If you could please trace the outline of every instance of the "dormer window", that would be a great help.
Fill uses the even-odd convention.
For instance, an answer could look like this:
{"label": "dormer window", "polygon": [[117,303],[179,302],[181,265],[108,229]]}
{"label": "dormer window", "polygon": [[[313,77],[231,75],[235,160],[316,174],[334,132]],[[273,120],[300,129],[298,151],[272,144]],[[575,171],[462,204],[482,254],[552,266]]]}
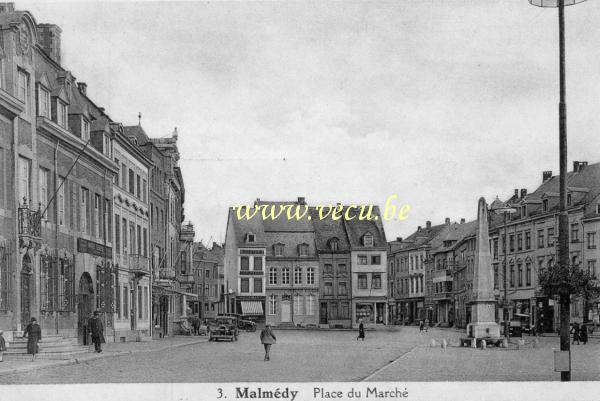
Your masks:
{"label": "dormer window", "polygon": [[111,158],[112,156],[112,150],[110,136],[106,134],[103,135],[104,141],[103,148],[103,152],[107,157]]}
{"label": "dormer window", "polygon": [[38,85],[38,115],[44,117],[49,118],[50,120],[51,116],[50,90],[49,91],[41,85]]}
{"label": "dormer window", "polygon": [[59,99],[57,99],[56,102],[56,123],[60,126],[66,129],[67,129],[67,124],[68,120],[67,115],[67,104],[65,103]]}
{"label": "dormer window", "polygon": [[19,69],[18,72],[18,77],[17,98],[25,104],[25,114],[28,115],[30,114],[30,104],[29,81],[29,74],[23,70]]}
{"label": "dormer window", "polygon": [[568,193],[570,194],[567,194],[567,205],[569,208],[572,204],[572,194]]}
{"label": "dormer window", "polygon": [[284,244],[275,244],[273,248],[274,256],[283,256],[284,252]]}
{"label": "dormer window", "polygon": [[250,243],[254,243],[256,238],[255,239],[255,234],[251,233],[248,233],[246,236],[246,242]]}
{"label": "dormer window", "polygon": [[597,210],[596,211],[597,214],[600,214],[600,204],[597,204],[596,207]]}
{"label": "dormer window", "polygon": [[308,256],[308,251],[309,247],[308,244],[301,244],[298,246],[298,250],[299,256]]}
{"label": "dormer window", "polygon": [[527,216],[527,206],[525,205],[521,207],[521,217],[523,218]]}
{"label": "dormer window", "polygon": [[90,139],[90,125],[89,121],[84,118],[82,118],[81,133],[81,139],[86,142]]}
{"label": "dormer window", "polygon": [[373,247],[374,243],[374,239],[372,234],[370,233],[366,233],[363,237],[363,246],[368,247]]}
{"label": "dormer window", "polygon": [[328,241],[328,245],[331,251],[338,251],[339,247],[339,241],[337,238],[333,238]]}
{"label": "dormer window", "polygon": [[543,207],[543,211],[546,212],[548,211],[548,199],[544,199],[542,203]]}

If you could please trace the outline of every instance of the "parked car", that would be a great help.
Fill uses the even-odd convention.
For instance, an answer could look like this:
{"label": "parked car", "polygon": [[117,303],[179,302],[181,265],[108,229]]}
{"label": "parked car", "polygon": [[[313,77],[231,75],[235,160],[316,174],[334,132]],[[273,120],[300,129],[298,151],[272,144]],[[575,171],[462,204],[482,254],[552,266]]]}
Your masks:
{"label": "parked car", "polygon": [[256,323],[250,320],[248,320],[238,319],[237,324],[238,322],[238,329],[251,332],[255,332],[256,330]]}
{"label": "parked car", "polygon": [[236,317],[228,316],[218,316],[213,320],[209,322],[209,341],[217,341],[222,339],[232,341],[237,341],[238,333],[238,326]]}

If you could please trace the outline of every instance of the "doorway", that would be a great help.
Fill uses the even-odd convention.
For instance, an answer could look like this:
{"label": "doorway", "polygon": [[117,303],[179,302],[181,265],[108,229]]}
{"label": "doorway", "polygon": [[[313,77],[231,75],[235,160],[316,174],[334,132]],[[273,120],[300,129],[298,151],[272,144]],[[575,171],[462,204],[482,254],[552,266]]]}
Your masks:
{"label": "doorway", "polygon": [[93,284],[90,274],[84,271],[79,281],[78,302],[78,344],[88,345],[88,329],[87,327],[88,321],[91,316],[93,309],[93,296],[94,292],[93,288]]}
{"label": "doorway", "polygon": [[320,324],[327,324],[328,322],[328,307],[327,302],[323,302],[321,303],[320,312]]}
{"label": "doorway", "polygon": [[286,323],[291,322],[291,308],[290,301],[288,300],[283,300],[281,306],[281,322]]}
{"label": "doorway", "polygon": [[21,297],[21,323],[23,328],[27,326],[30,322],[31,316],[31,301],[33,297],[33,290],[34,286],[32,281],[33,271],[31,264],[31,260],[29,256],[25,255],[22,260],[21,281],[20,291]]}
{"label": "doorway", "polygon": [[162,330],[162,335],[167,337],[168,333],[168,326],[169,304],[169,300],[168,296],[160,296],[159,305],[159,324]]}

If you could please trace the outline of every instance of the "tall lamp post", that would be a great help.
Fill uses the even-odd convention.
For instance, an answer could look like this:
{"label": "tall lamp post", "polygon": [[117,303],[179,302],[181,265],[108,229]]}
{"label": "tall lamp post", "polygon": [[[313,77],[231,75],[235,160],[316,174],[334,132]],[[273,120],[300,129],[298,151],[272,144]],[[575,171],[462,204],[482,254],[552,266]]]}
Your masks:
{"label": "tall lamp post", "polygon": [[[504,294],[503,299],[503,317],[504,333],[507,344],[509,340],[508,311],[508,297],[507,274],[507,253],[508,249],[506,242],[508,237],[507,228],[507,220],[508,214],[516,211],[516,208],[511,208],[508,204],[501,201],[497,198],[490,206],[490,211],[496,214],[502,214],[504,219],[503,222],[504,235],[502,243],[503,255],[503,290]],[[498,238],[502,238],[500,234]]]}
{"label": "tall lamp post", "polygon": [[[559,265],[561,269],[568,269],[569,261],[568,234],[567,191],[566,185],[567,163],[567,136],[566,113],[566,94],[565,71],[565,36],[564,7],[583,2],[584,0],[529,0],[530,4],[541,7],[547,7],[558,8],[559,28],[559,84],[560,88],[559,111],[559,122],[560,186],[560,199],[558,251]],[[564,294],[560,298],[560,350],[569,352],[569,370],[565,370],[561,371],[561,381],[571,381],[570,362],[570,350],[569,335],[570,313],[570,299],[569,295]]]}

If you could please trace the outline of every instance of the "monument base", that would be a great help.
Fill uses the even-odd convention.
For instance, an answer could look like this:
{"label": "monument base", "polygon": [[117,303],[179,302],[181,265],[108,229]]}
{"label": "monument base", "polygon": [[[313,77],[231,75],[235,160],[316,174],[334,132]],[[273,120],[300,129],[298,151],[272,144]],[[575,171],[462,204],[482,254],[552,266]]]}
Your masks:
{"label": "monument base", "polygon": [[467,326],[467,335],[472,338],[500,338],[500,327],[497,323],[493,322],[478,322],[476,323],[472,323]]}

